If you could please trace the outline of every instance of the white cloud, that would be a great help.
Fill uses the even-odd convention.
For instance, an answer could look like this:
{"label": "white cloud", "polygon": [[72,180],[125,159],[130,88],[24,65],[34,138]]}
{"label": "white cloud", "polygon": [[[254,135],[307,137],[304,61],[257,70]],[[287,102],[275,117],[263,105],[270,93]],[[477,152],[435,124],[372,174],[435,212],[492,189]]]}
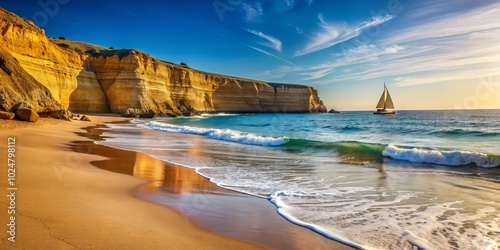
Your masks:
{"label": "white cloud", "polygon": [[278,51],[281,52],[282,48],[282,42],[278,39],[269,35],[267,35],[259,31],[256,31],[248,29],[246,31],[250,33],[266,40],[266,42],[259,42],[259,44],[263,45]]}
{"label": "white cloud", "polygon": [[312,80],[322,78],[331,73],[334,71],[335,67],[326,67],[318,70],[310,71],[312,72],[301,73],[298,75],[302,75],[307,76],[301,80]]}
{"label": "white cloud", "polygon": [[260,19],[263,14],[263,10],[262,5],[260,2],[255,2],[257,3],[250,3],[252,4],[247,3],[243,3],[243,10],[245,13],[245,20],[249,22],[256,22],[260,20]]}
{"label": "white cloud", "polygon": [[336,25],[327,23],[323,18],[322,14],[318,16],[319,22],[320,32],[316,33],[305,46],[304,48],[296,52],[294,56],[300,56],[308,54],[328,48],[343,42],[351,39],[360,35],[362,31],[366,29],[387,22],[395,17],[390,15],[384,16],[377,16],[368,21],[363,22],[353,26],[349,26],[344,24],[338,24]]}
{"label": "white cloud", "polygon": [[267,70],[262,72],[264,73],[259,76],[264,80],[268,80],[269,81],[283,78],[291,73],[299,71],[303,69],[301,66],[280,66],[279,68],[272,70]]}
{"label": "white cloud", "polygon": [[[439,16],[442,12],[447,10],[450,6],[449,2],[441,2],[433,1],[425,2],[423,1],[419,3],[423,5],[409,11],[409,13],[408,17],[415,19],[419,19],[432,16]],[[455,0],[455,4],[459,5],[458,1],[460,0]]]}
{"label": "white cloud", "polygon": [[404,48],[400,46],[396,45],[388,47],[386,47],[384,51],[385,53],[390,54],[394,54],[399,52],[400,51],[404,50]]}
{"label": "white cloud", "polygon": [[287,60],[273,54],[266,51],[249,45],[244,45],[250,48],[260,52],[267,55],[275,58],[285,62],[292,65],[296,65],[291,62]]}
{"label": "white cloud", "polygon": [[[336,60],[330,62],[326,62],[316,65],[310,66],[306,72],[299,74],[307,76],[304,80],[312,80],[322,78],[331,73],[336,69],[342,67],[349,67],[364,64],[378,64],[385,59],[386,55],[395,54],[405,50],[405,48],[398,45],[393,45],[381,48],[371,44],[368,45],[364,44],[359,46],[346,50],[341,53],[335,54]],[[348,73],[352,71],[352,68],[347,71],[342,71]]]}
{"label": "white cloud", "polygon": [[[431,73],[427,75],[423,75],[414,77],[399,77],[394,79],[396,86],[401,87],[405,87],[419,85],[423,85],[434,84],[444,82],[458,82],[470,80],[474,80],[478,83],[487,83],[493,85],[499,85],[499,82],[490,82],[486,80],[489,77],[484,75],[485,71],[482,69],[475,69],[471,70],[461,71],[451,75],[447,74],[441,74]],[[496,77],[500,76],[500,70],[488,73]]]}
{"label": "white cloud", "polygon": [[500,18],[500,4],[496,4],[488,7],[472,10],[465,13],[454,15],[442,15],[440,19],[433,20],[409,28],[401,31],[389,38],[391,42],[399,43],[401,41],[427,41],[428,39],[449,38],[453,36],[471,34],[500,28],[498,21]]}
{"label": "white cloud", "polygon": [[[479,82],[487,75],[500,75],[500,21],[500,2],[478,8],[462,10],[461,14],[453,11],[453,15],[443,14],[428,20],[424,20],[393,33],[388,32],[385,40],[375,41],[377,45],[362,45],[335,55],[337,59],[333,61],[320,63],[307,69],[310,77],[320,76],[328,69],[339,69],[336,74],[322,79],[318,78],[318,82],[331,82],[364,81],[381,78],[388,81],[394,81],[398,87],[437,84],[445,82]],[[420,16],[418,12],[412,15]],[[347,67],[350,71],[346,72]]]}
{"label": "white cloud", "polygon": [[[373,61],[363,63],[363,70],[358,70],[349,74],[335,76],[334,79],[340,81],[348,81],[352,80],[356,81],[383,78],[387,79],[398,78],[398,82],[402,82],[402,79],[407,79],[404,84],[398,84],[399,87],[418,85],[417,84],[430,84],[437,83],[444,80],[449,81],[453,80],[460,81],[467,79],[477,79],[484,75],[499,71],[500,59],[498,55],[500,54],[500,45],[496,45],[477,50],[478,46],[481,42],[476,40],[475,45],[469,41],[463,41],[461,45],[459,41],[456,40],[439,46],[434,44],[409,47],[405,49],[404,53],[392,54],[386,54],[377,64],[373,64]],[[469,47],[468,49],[456,50],[462,46]],[[429,79],[434,76],[434,80]]]}

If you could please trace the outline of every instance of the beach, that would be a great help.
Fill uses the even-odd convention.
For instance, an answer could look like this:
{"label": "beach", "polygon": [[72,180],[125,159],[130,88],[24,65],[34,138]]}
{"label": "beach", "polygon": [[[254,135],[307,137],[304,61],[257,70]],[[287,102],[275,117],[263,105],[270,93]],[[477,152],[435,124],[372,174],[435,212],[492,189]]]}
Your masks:
{"label": "beach", "polygon": [[[101,124],[127,120],[117,116],[90,115],[92,122],[76,121],[68,122],[42,118],[37,124],[19,123],[21,128],[4,127],[11,121],[4,121],[0,124],[3,143],[0,147],[1,159],[7,159],[7,138],[16,137],[16,170],[15,243],[6,240],[10,236],[4,233],[0,236],[1,244],[9,249],[30,249],[37,248],[68,249],[242,249],[277,248],[299,249],[313,245],[319,248],[348,248],[343,245],[287,221],[274,212],[275,208],[265,200],[222,189],[197,174],[192,170],[169,164],[169,173],[182,173],[180,177],[172,179],[162,185],[173,194],[197,195],[204,192],[213,209],[206,208],[207,213],[192,213],[201,210],[194,204],[183,204],[180,212],[171,208],[179,205],[174,197],[166,203],[153,200],[156,183],[147,177],[148,170],[165,163],[142,154],[99,145],[95,148],[80,145],[92,145],[91,140],[82,136],[92,137],[84,128]],[[133,166],[140,161],[146,174],[131,176],[112,169],[126,169],[129,164]],[[1,224],[8,225],[7,205],[2,198]],[[174,183],[187,183],[198,191],[181,190]],[[231,225],[235,232],[224,233],[224,221]],[[1,189],[7,194],[7,182],[1,181]],[[1,169],[2,180],[7,178],[6,168]],[[244,211],[253,211],[249,217]],[[268,234],[277,238],[264,237]]]}
{"label": "beach", "polygon": [[40,1],[35,4],[2,3],[0,7],[0,193],[0,232],[0,249],[416,249],[500,249],[500,70],[498,62],[500,47],[494,38],[500,37],[500,1],[477,1],[453,6],[434,1],[368,1],[364,4],[310,0],[306,1],[187,1],[122,2],[114,4],[99,4],[99,9],[82,1]]}
{"label": "beach", "polygon": [[[87,154],[77,154],[67,150],[66,146],[70,141],[82,139],[75,134],[81,127],[124,119],[116,117],[91,116],[92,123],[78,121],[57,123],[11,130],[2,130],[3,137],[16,136],[17,182],[18,191],[16,213],[17,232],[15,244],[6,240],[6,232],[1,236],[2,245],[12,249],[32,249],[36,248],[69,249],[77,248],[88,249],[190,249],[198,248],[215,249],[254,249],[259,247],[250,244],[237,241],[201,229],[179,213],[163,206],[140,200],[130,195],[131,190],[148,182],[131,176],[113,174],[96,168],[88,162],[104,158]],[[0,147],[2,159],[6,159],[6,142]],[[7,209],[3,208],[2,224],[7,224]],[[6,182],[2,182],[2,190],[6,193]],[[2,175],[6,178],[7,172],[2,167]]]}

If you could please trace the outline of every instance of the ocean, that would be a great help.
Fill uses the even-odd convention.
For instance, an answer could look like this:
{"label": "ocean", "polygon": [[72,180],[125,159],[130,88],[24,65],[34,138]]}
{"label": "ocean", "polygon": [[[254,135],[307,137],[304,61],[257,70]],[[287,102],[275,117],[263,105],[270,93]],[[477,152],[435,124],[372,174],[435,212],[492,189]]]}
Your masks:
{"label": "ocean", "polygon": [[329,238],[363,249],[499,249],[500,238],[500,110],[480,110],[468,111],[400,111],[395,115],[374,115],[370,112],[343,112],[339,114],[206,114],[190,117],[135,119],[127,123],[109,124],[104,134],[105,140],[96,143],[145,153],[155,158],[192,168],[218,186],[266,199],[275,205],[278,213],[290,221],[311,229]]}

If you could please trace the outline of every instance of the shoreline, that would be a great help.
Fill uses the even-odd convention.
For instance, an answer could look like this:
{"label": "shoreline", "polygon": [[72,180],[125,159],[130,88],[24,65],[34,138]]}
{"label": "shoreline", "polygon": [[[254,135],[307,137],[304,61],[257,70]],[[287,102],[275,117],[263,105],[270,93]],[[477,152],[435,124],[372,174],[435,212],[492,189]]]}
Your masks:
{"label": "shoreline", "polygon": [[[275,206],[264,199],[221,188],[191,169],[154,159],[144,154],[96,144],[92,141],[99,139],[101,132],[92,132],[86,128],[103,128],[105,123],[127,121],[131,119],[109,114],[88,115],[93,122],[75,121],[69,122],[43,118],[37,123],[17,123],[12,127],[7,121],[0,126],[5,137],[12,136],[17,138],[17,185],[19,189],[16,204],[16,243],[9,242],[7,233],[0,234],[0,243],[10,249],[26,249],[39,247],[97,249],[119,248],[124,249],[150,248],[185,249],[197,248],[210,249],[302,249],[314,246],[318,248],[353,249],[348,246],[325,237],[307,228],[293,224],[278,214]],[[142,176],[134,176],[134,172],[117,174],[109,168],[134,165],[143,162],[143,174],[154,174],[150,167],[167,169],[170,177],[179,175],[184,178],[170,180],[169,185],[158,186],[158,181]],[[0,200],[2,211],[0,222],[8,225],[7,204]],[[7,157],[7,142],[0,146],[0,157]],[[101,155],[87,145],[100,146]],[[7,183],[1,182],[0,187],[6,193]],[[7,178],[7,168],[2,168],[1,174]],[[157,192],[161,192],[162,200],[157,200]],[[165,200],[165,192],[170,195]],[[103,150],[111,154],[102,154]]]}
{"label": "shoreline", "polygon": [[[171,208],[135,198],[131,195],[133,190],[148,183],[148,181],[130,176],[113,174],[95,167],[89,162],[106,160],[101,156],[73,152],[67,148],[71,142],[84,139],[77,134],[85,127],[116,121],[124,121],[129,119],[110,114],[95,114],[89,116],[92,122],[76,121],[68,122],[62,121],[34,124],[24,123],[21,129],[1,129],[5,142],[0,145],[0,158],[7,159],[7,147],[6,138],[11,136],[16,138],[16,214],[15,243],[7,240],[9,236],[5,230],[0,236],[0,244],[9,249],[28,249],[48,247],[56,249],[144,249],[191,249],[195,248],[214,249],[257,249],[261,247],[251,243],[233,239],[203,229],[193,223],[190,219]],[[3,198],[0,202],[0,223],[5,225],[9,223],[8,205]],[[7,182],[1,181],[0,188],[7,195]],[[7,179],[7,168],[1,168],[2,179]]]}
{"label": "shoreline", "polygon": [[[95,167],[116,173],[129,175],[148,180],[149,183],[139,186],[131,192],[133,196],[143,200],[173,208],[189,218],[202,228],[222,235],[252,243],[272,249],[303,249],[314,246],[320,249],[353,249],[352,247],[328,238],[308,228],[295,224],[279,214],[276,207],[265,199],[223,188],[209,181],[209,179],[197,173],[194,169],[155,159],[143,153],[82,141],[73,141],[69,147],[76,152],[93,154],[105,157],[105,160],[91,162]],[[97,141],[102,139],[101,135],[105,126],[85,127],[87,133],[78,134]],[[115,157],[120,154],[120,158]]]}

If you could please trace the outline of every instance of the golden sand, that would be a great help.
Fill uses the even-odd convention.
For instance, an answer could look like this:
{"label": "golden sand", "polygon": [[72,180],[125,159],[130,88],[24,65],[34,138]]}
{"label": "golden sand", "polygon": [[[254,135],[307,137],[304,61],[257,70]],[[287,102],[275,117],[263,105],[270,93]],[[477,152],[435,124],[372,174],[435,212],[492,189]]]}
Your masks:
{"label": "golden sand", "polygon": [[[232,239],[201,229],[188,219],[172,209],[135,198],[128,193],[139,186],[144,185],[148,181],[131,176],[117,174],[94,167],[89,162],[106,159],[100,156],[73,152],[68,149],[70,141],[83,140],[75,132],[83,132],[82,127],[113,121],[123,120],[123,118],[102,116],[90,116],[92,122],[75,121],[69,122],[42,119],[40,123],[32,124],[15,122],[24,128],[17,129],[9,124],[1,128],[9,128],[0,130],[0,159],[7,159],[7,137],[16,137],[16,204],[16,243],[8,242],[5,227],[0,234],[1,249],[161,249],[255,249],[255,245]],[[0,189],[4,198],[7,193],[7,171],[6,162],[2,162]],[[0,207],[0,225],[8,224],[7,201],[2,197]]]}

